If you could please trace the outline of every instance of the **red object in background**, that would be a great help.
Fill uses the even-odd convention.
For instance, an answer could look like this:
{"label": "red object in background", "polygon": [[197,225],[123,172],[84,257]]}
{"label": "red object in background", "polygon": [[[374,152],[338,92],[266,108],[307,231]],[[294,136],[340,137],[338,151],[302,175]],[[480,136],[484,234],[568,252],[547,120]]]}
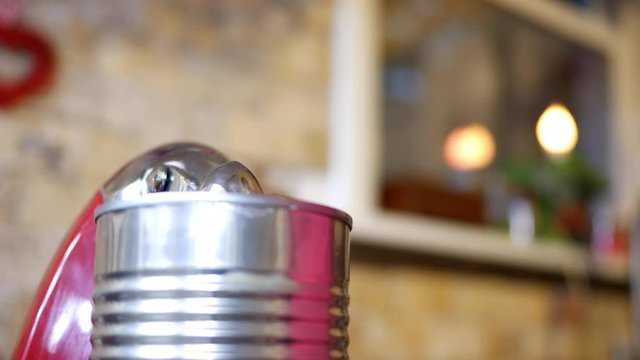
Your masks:
{"label": "red object in background", "polygon": [[425,179],[403,178],[384,183],[383,206],[388,209],[398,210],[439,217],[471,223],[482,224],[486,222],[484,197],[481,191],[457,191],[449,189],[436,182]]}
{"label": "red object in background", "polygon": [[6,108],[16,104],[33,94],[41,90],[52,81],[55,68],[54,55],[51,46],[37,33],[22,26],[15,26],[2,24],[0,27],[0,47],[6,48],[13,52],[27,54],[32,63],[30,68],[23,78],[10,82],[0,79],[0,107]]}
{"label": "red object in background", "polygon": [[568,234],[573,239],[586,244],[589,242],[592,236],[591,234],[592,230],[591,215],[588,205],[585,203],[578,203],[559,209],[558,220],[560,222],[559,226],[563,228]]}
{"label": "red object in background", "polygon": [[93,274],[94,270],[96,226],[93,218],[95,210],[102,202],[102,196],[98,192],[89,203],[64,239],[48,268],[39,286],[19,342],[11,359],[18,360],[37,359],[56,360],[88,359],[92,349],[90,339],[91,327],[92,294],[94,286]]}

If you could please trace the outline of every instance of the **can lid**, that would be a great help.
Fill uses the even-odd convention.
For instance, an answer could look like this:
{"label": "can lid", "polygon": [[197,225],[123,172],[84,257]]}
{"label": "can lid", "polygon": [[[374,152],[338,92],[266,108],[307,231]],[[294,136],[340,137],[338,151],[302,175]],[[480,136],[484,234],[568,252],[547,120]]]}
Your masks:
{"label": "can lid", "polygon": [[113,201],[136,200],[153,193],[178,192],[238,193],[243,194],[263,194],[262,189],[258,181],[251,171],[240,162],[229,160],[226,156],[212,148],[203,145],[192,143],[174,143],[155,148],[132,160],[121,169],[102,187],[103,202],[108,203]]}
{"label": "can lid", "polygon": [[105,213],[140,207],[145,207],[162,204],[186,202],[222,202],[263,207],[275,207],[307,211],[325,215],[342,221],[351,228],[353,219],[347,214],[339,210],[317,204],[304,202],[281,196],[264,195],[260,183],[252,172],[240,162],[231,160],[220,152],[210,147],[194,143],[172,143],[151,150],[132,160],[116,173],[102,188],[104,203],[95,211],[95,220]]}

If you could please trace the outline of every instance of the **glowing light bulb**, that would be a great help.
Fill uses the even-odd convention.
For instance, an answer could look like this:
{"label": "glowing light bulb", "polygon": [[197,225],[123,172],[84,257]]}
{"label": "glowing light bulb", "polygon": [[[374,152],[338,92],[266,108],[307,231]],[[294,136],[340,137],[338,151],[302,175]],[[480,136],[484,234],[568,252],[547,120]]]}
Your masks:
{"label": "glowing light bulb", "polygon": [[457,128],[450,132],[445,141],[444,148],[444,158],[447,164],[453,169],[461,171],[478,170],[486,167],[494,160],[496,148],[494,139],[490,131],[484,126],[477,124],[472,124],[466,126]]}
{"label": "glowing light bulb", "polygon": [[548,153],[554,155],[565,155],[571,152],[576,146],[578,139],[578,129],[575,120],[567,108],[561,104],[551,104],[542,114],[539,119],[536,128],[536,136],[542,148]]}

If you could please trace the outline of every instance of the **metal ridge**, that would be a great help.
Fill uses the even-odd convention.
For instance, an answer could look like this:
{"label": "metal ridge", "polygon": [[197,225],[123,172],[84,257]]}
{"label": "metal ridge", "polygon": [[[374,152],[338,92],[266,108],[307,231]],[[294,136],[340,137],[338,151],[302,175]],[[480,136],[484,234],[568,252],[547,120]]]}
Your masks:
{"label": "metal ridge", "polygon": [[351,230],[353,222],[351,216],[344,211],[327,206],[314,203],[301,201],[282,196],[268,195],[251,195],[231,193],[187,192],[162,192],[147,194],[138,199],[132,200],[118,200],[109,202],[102,205],[97,208],[94,215],[94,221],[106,213],[142,207],[147,207],[162,204],[174,204],[200,202],[231,203],[231,204],[286,208],[292,211],[300,210],[307,211],[334,218],[346,224]]}

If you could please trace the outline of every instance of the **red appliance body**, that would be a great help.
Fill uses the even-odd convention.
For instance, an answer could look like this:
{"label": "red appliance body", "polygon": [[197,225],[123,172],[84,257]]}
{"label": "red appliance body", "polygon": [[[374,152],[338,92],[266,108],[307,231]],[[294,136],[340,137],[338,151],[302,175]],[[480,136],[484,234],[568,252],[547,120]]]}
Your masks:
{"label": "red appliance body", "polygon": [[102,196],[98,192],[91,200],[62,241],[39,286],[12,359],[17,360],[28,360],[32,359],[51,360],[89,359],[91,351],[91,308],[94,283],[93,279],[96,226],[93,218],[95,210],[102,202]]}

